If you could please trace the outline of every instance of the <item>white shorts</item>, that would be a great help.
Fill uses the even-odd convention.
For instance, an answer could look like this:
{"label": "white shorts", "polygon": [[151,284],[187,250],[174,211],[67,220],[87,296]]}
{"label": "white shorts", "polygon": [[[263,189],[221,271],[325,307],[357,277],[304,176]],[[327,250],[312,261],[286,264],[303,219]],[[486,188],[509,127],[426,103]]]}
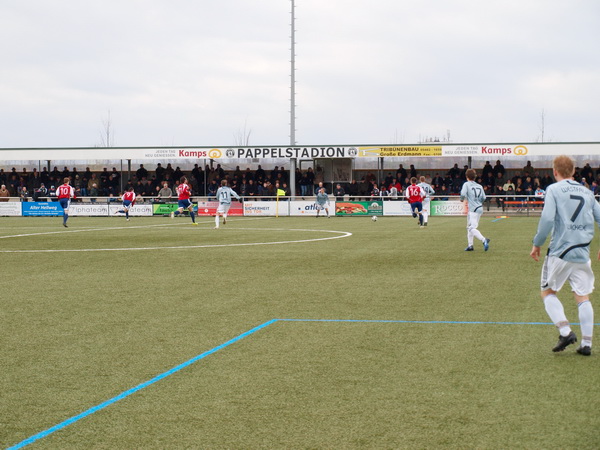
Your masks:
{"label": "white shorts", "polygon": [[478,227],[479,221],[482,215],[482,213],[476,212],[469,212],[467,218],[467,229],[477,229]]}
{"label": "white shorts", "polygon": [[556,256],[546,256],[543,265],[541,279],[541,289],[544,290],[550,289],[556,292],[560,291],[564,284],[568,280],[572,290],[576,295],[583,296],[589,295],[593,292],[595,279],[594,274],[591,268],[591,260],[584,263],[578,263],[565,261]]}
{"label": "white shorts", "polygon": [[220,203],[217,209],[217,213],[223,214],[227,214],[230,208],[231,204],[228,204]]}
{"label": "white shorts", "polygon": [[329,205],[325,204],[322,205],[318,203],[316,203],[316,209],[317,211],[321,211],[327,209]]}

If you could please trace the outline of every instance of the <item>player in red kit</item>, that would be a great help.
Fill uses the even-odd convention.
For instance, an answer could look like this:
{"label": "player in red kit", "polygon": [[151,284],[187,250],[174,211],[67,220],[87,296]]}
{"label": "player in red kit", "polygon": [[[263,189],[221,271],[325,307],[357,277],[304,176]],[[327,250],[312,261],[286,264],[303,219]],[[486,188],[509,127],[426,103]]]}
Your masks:
{"label": "player in red kit", "polygon": [[71,198],[75,198],[75,192],[73,187],[69,185],[70,178],[66,177],[64,179],[64,184],[59,186],[56,190],[56,194],[58,198],[60,204],[64,211],[63,218],[63,226],[68,228],[67,224],[70,202]]}
{"label": "player in red kit", "polygon": [[136,195],[133,187],[130,187],[128,191],[127,191],[122,195],[123,209],[117,211],[117,213],[124,213],[128,222],[129,220],[129,212],[130,208],[134,206],[136,198]]}
{"label": "player in red kit", "polygon": [[189,185],[186,176],[181,177],[179,186],[176,188],[178,196],[178,210],[171,213],[171,219],[178,215],[182,213],[185,208],[189,210],[193,225],[198,225],[195,221],[195,215],[193,211],[193,205],[190,199],[191,195],[191,189]]}
{"label": "player in red kit", "polygon": [[405,195],[407,197],[411,207],[413,217],[416,218],[418,214],[420,228],[423,228],[422,201],[426,195],[424,191],[421,187],[416,184],[417,180],[416,177],[411,177],[411,185],[407,187]]}

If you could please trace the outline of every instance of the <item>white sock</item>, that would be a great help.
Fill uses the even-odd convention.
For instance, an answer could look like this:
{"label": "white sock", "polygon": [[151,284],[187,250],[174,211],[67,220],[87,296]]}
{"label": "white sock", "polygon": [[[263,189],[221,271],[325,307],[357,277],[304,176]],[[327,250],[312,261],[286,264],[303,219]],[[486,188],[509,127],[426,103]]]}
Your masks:
{"label": "white sock", "polygon": [[568,321],[564,312],[564,308],[562,304],[555,294],[549,294],[543,299],[546,311],[552,322],[556,325],[559,330],[561,336],[567,336],[571,331]]}
{"label": "white sock", "polygon": [[579,318],[580,324],[582,337],[581,344],[583,346],[587,346],[591,347],[593,331],[594,321],[594,315],[593,308],[591,302],[588,300],[578,304]]}
{"label": "white sock", "polygon": [[215,216],[215,222],[217,229],[219,226],[219,216],[217,213]]}
{"label": "white sock", "polygon": [[480,233],[478,229],[473,229],[472,232],[473,236],[482,242],[486,241],[485,240],[485,239],[481,233]]}

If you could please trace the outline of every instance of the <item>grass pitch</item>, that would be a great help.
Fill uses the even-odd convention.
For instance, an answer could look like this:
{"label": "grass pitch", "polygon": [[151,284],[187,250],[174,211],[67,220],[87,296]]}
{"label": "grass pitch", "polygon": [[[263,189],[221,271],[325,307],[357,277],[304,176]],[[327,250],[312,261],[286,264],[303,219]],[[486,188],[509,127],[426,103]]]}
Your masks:
{"label": "grass pitch", "polygon": [[[0,447],[11,447],[211,350],[210,354],[168,376],[31,443],[32,448],[600,448],[600,358],[578,356],[572,347],[557,355],[550,352],[557,336],[539,298],[540,265],[528,257],[537,222],[536,218],[482,219],[479,230],[492,241],[489,253],[476,241],[475,252],[466,252],[466,218],[431,218],[429,227],[420,230],[411,218],[380,218],[376,223],[367,218],[233,218],[218,231],[212,219],[201,219],[195,228],[188,218],[70,218],[68,230],[61,227],[61,218],[0,218],[1,296]],[[571,322],[578,322],[576,307],[567,288],[560,295]],[[598,237],[592,245],[592,255],[598,254]],[[252,334],[247,331],[278,318]],[[592,261],[597,274],[600,264]]]}

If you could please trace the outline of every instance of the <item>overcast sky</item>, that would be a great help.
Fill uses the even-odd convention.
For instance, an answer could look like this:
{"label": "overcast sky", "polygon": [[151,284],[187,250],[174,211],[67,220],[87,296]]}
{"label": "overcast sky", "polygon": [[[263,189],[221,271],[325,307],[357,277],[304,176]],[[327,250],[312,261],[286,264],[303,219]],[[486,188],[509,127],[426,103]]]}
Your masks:
{"label": "overcast sky", "polygon": [[[409,144],[436,137],[457,142],[537,142],[544,132],[544,141],[600,141],[600,2],[591,0],[296,0],[296,111],[297,145],[350,144]],[[103,145],[109,114],[112,146],[234,146],[248,138],[251,146],[290,144],[290,0],[102,0],[4,0],[0,1],[0,147],[83,147]]]}

